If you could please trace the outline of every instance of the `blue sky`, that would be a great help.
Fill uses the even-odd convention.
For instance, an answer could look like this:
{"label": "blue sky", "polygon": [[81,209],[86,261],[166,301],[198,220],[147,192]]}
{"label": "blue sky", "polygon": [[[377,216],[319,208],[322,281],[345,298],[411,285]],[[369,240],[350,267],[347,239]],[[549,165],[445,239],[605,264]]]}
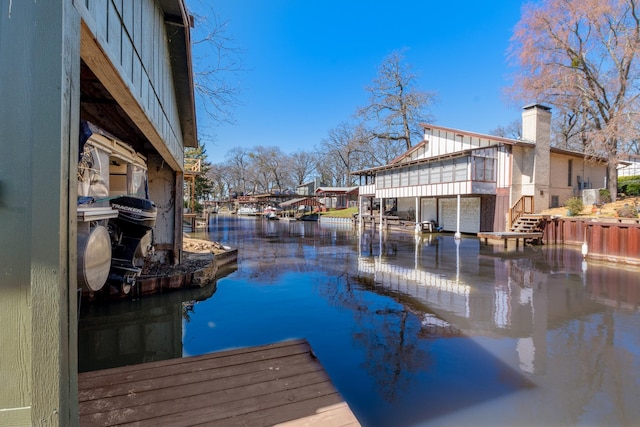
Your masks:
{"label": "blue sky", "polygon": [[[405,61],[411,66],[421,90],[435,92],[439,100],[431,109],[434,124],[483,133],[520,118],[520,106],[510,104],[503,94],[511,72],[507,60],[507,50],[514,26],[520,18],[521,0],[482,2],[475,0],[448,2],[429,0],[367,0],[212,0],[204,1],[188,0],[187,5],[195,9],[202,4],[210,4],[221,20],[228,23],[228,32],[243,51],[244,72],[239,75],[239,84],[242,89],[239,99],[241,105],[234,109],[235,125],[219,125],[214,127],[215,139],[204,141],[211,162],[222,162],[227,151],[232,147],[279,146],[286,154],[300,149],[311,150],[327,137],[329,130],[350,119],[357,108],[367,104],[368,95],[364,88],[371,84],[383,59],[395,50],[404,50]],[[207,125],[205,116],[199,113],[199,126],[204,130]]]}

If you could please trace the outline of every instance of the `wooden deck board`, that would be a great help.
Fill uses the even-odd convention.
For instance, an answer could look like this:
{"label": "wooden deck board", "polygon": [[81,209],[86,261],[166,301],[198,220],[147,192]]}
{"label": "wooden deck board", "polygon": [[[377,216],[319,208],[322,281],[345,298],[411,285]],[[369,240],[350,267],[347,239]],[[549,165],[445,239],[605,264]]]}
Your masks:
{"label": "wooden deck board", "polygon": [[263,426],[284,423],[288,425],[321,425],[331,419],[331,425],[359,425],[356,418],[336,390],[318,360],[313,356],[309,344],[302,339],[268,345],[214,353],[201,356],[175,359],[79,374],[79,402],[80,426],[138,425],[169,425],[173,426],[210,425],[246,425]]}
{"label": "wooden deck board", "polygon": [[486,245],[488,239],[499,240],[504,240],[504,246],[506,249],[508,240],[515,240],[516,244],[516,247],[518,247],[520,238],[524,241],[529,240],[535,240],[540,239],[544,236],[542,232],[481,232],[476,234],[479,239],[484,239]]}

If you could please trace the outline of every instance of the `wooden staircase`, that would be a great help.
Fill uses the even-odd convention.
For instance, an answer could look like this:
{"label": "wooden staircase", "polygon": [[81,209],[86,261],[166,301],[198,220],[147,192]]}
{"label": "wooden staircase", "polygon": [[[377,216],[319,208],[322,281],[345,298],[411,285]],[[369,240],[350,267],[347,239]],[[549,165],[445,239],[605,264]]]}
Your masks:
{"label": "wooden staircase", "polygon": [[[539,233],[543,231],[541,224],[545,216],[540,215],[530,214],[524,214],[519,217],[512,225],[510,232],[529,233]],[[525,238],[525,243],[527,240]],[[534,240],[533,238],[530,240]]]}

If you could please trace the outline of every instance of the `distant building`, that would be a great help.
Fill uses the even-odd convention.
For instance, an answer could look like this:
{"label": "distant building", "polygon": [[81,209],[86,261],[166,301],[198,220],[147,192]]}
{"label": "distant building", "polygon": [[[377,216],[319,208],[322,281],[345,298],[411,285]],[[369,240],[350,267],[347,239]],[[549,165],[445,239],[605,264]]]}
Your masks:
{"label": "distant building", "polygon": [[301,184],[296,187],[296,193],[301,196],[311,196],[316,193],[316,189],[321,186],[321,182],[320,178],[315,178],[314,180],[306,182]]}
{"label": "distant building", "polygon": [[357,185],[353,187],[318,187],[315,192],[315,193],[319,200],[326,208],[337,209],[342,209],[357,205],[359,188]]}
{"label": "distant building", "polygon": [[419,222],[434,221],[446,231],[456,231],[457,212],[457,197],[460,196],[460,232],[472,233],[507,230],[510,226],[511,211],[521,206],[532,214],[556,206],[561,206],[570,196],[579,195],[584,188],[605,188],[606,163],[589,160],[582,154],[550,147],[551,109],[541,105],[529,105],[524,108],[522,116],[522,140],[494,136],[433,125],[424,125],[424,140],[387,165],[356,171],[351,174],[360,177],[359,199],[361,205],[375,206],[377,201],[385,212],[390,211],[401,218]]}
{"label": "distant building", "polygon": [[620,163],[618,169],[618,176],[636,176],[640,175],[640,155],[630,155],[625,161]]}

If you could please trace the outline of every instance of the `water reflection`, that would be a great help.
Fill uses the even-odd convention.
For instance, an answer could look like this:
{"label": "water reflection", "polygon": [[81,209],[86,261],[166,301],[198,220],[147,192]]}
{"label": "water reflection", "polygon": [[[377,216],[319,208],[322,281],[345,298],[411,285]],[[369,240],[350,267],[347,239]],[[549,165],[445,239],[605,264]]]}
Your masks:
{"label": "water reflection", "polygon": [[[328,373],[363,424],[373,426],[429,424],[456,425],[630,425],[640,421],[640,409],[635,401],[640,392],[640,283],[638,270],[581,261],[580,252],[551,247],[528,247],[506,253],[502,247],[486,246],[470,236],[457,241],[450,236],[383,233],[370,229],[358,234],[354,229],[308,222],[293,222],[219,217],[214,220],[208,233],[202,236],[239,248],[238,270],[218,281],[215,294],[194,304],[185,319],[181,302],[168,300],[166,305],[135,308],[136,316],[147,320],[156,315],[159,323],[166,323],[165,348],[149,351],[150,343],[141,346],[139,355],[123,354],[125,362],[146,360],[163,352],[169,357],[200,354],[233,347],[263,344],[290,338],[307,338]],[[146,332],[132,314],[126,314],[127,321],[92,318],[80,320],[81,342],[94,349],[81,351],[80,362],[100,354],[108,343],[113,358],[126,341],[122,337],[148,336],[147,341],[159,341],[156,334]],[[157,314],[173,309],[170,322]],[[181,333],[177,333],[176,322],[181,322]]]}
{"label": "water reflection", "polygon": [[133,301],[104,304],[85,304],[81,306],[78,336],[78,350],[79,372],[95,370],[182,357],[182,321],[188,319],[197,301],[210,298],[216,288],[213,283],[203,288],[147,297]]}

